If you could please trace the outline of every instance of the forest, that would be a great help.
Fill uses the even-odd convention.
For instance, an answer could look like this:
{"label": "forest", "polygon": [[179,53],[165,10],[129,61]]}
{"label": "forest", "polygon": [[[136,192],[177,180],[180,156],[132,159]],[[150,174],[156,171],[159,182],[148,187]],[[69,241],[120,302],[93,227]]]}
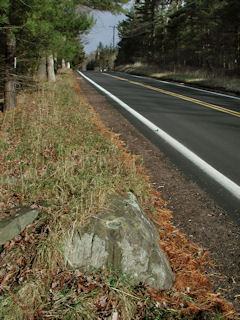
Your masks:
{"label": "forest", "polygon": [[[178,68],[201,68],[213,74],[222,73],[231,76],[238,76],[240,72],[240,0],[135,0],[131,10],[126,14],[126,18],[118,26],[120,41],[118,45],[117,65],[139,62],[161,66],[174,70]],[[71,62],[72,66],[79,67],[85,58],[83,43],[83,35],[89,32],[94,23],[94,19],[91,13],[91,9],[106,10],[116,13],[123,12],[123,4],[130,2],[126,0],[115,1],[75,0],[0,0],[0,99],[4,97],[4,110],[10,109],[16,105],[16,89],[31,85],[33,80],[44,80],[55,81],[55,72],[58,67],[65,66],[65,62]],[[100,43],[92,62],[93,67],[98,64],[100,69],[105,69],[107,65],[112,68],[116,53],[116,48],[103,48]]]}
{"label": "forest", "polygon": [[4,93],[4,110],[13,108],[16,104],[16,88],[24,86],[30,83],[33,79],[44,80],[48,77],[48,81],[55,81],[55,71],[59,64],[69,61],[72,65],[79,66],[85,57],[82,41],[82,35],[87,33],[93,25],[94,21],[90,9],[96,9],[116,13],[122,11],[122,5],[129,0],[108,1],[110,0],[99,1],[93,0],[0,0],[0,93]]}
{"label": "forest", "polygon": [[137,61],[167,66],[173,69],[178,68],[193,67],[202,68],[211,72],[219,71],[229,75],[240,75],[240,1],[236,0],[147,0],[136,0],[132,10],[128,12],[127,17],[124,21],[119,24],[118,29],[120,38],[119,51],[117,62],[118,65],[129,63],[133,63]]}

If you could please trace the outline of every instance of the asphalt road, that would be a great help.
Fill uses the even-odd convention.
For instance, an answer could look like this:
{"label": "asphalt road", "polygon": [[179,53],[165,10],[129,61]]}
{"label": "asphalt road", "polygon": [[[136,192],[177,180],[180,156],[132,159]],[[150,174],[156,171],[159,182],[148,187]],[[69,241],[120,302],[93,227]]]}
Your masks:
{"label": "asphalt road", "polygon": [[[110,73],[90,72],[83,72],[83,74],[120,99],[125,103],[190,150],[212,167],[230,180],[238,187],[240,186],[240,99],[230,96],[212,93],[208,91],[194,89],[186,86],[173,84],[143,77],[138,77],[121,73]],[[141,131],[163,151],[178,166],[192,179],[199,183],[216,201],[228,211],[233,219],[240,223],[240,196],[233,195],[229,189],[223,185],[219,185],[212,177],[210,177],[184,156],[163,140],[157,136],[150,130],[137,120],[120,106],[114,102],[115,107],[122,113]]]}

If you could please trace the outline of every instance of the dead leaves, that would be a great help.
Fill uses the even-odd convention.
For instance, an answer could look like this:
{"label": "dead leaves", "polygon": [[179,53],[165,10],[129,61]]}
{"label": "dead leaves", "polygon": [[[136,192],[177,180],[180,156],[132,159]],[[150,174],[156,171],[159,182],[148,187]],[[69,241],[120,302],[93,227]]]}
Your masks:
{"label": "dead leaves", "polygon": [[171,218],[171,213],[161,208],[162,201],[157,201],[157,195],[161,199],[160,195],[154,190],[153,195],[155,199],[155,203],[158,207],[157,214],[151,217],[153,221],[159,230],[160,237],[159,244],[167,255],[176,278],[174,285],[173,290],[169,292],[161,292],[153,290],[150,290],[151,298],[161,304],[164,303],[167,308],[178,310],[183,314],[190,315],[197,314],[200,312],[220,312],[229,319],[236,319],[232,304],[223,299],[220,294],[216,294],[212,293],[212,285],[205,273],[205,266],[212,263],[209,257],[209,252],[190,242],[187,237],[174,227],[170,220]]}

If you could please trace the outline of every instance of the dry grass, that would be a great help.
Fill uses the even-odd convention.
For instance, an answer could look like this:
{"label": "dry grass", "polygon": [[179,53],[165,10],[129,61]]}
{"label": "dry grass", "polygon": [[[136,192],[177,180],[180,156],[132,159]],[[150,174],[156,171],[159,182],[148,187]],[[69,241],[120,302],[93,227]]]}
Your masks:
{"label": "dry grass", "polygon": [[[0,289],[0,319],[111,319],[114,313],[121,319],[234,319],[233,307],[210,290],[210,282],[204,274],[204,266],[208,261],[206,252],[194,245],[171,224],[171,213],[166,210],[159,194],[152,190],[144,168],[140,166],[141,159],[127,153],[118,137],[101,124],[97,116],[81,95],[80,89],[70,73],[60,75],[55,85],[41,85],[37,92],[22,95],[18,108],[0,116],[0,149],[1,159],[0,210],[2,219],[8,210],[15,206],[31,205],[40,209],[41,213],[40,218],[34,223],[26,228],[21,235],[6,244],[1,254]],[[77,226],[83,225],[93,216],[108,205],[108,196],[115,193],[122,194],[132,189],[142,205],[151,217],[159,229],[161,239],[160,244],[166,252],[176,276],[176,282],[173,289],[167,292],[151,291],[142,284],[133,285],[127,275],[109,270],[104,272],[87,275],[67,268],[62,255],[62,240],[67,232]]]}
{"label": "dry grass", "polygon": [[216,89],[220,89],[236,93],[240,93],[240,78],[234,77],[229,77],[205,71],[201,69],[188,68],[174,69],[176,70],[165,69],[156,65],[150,65],[144,64],[140,62],[136,62],[136,63],[118,67],[117,70],[129,73],[140,75],[144,75],[159,79],[166,80],[171,80],[188,84],[192,85],[196,85]]}

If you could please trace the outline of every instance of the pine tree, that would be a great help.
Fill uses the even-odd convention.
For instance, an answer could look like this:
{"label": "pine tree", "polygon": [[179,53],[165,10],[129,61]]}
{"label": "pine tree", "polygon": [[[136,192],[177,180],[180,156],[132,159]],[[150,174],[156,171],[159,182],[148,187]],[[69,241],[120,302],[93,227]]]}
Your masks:
{"label": "pine tree", "polygon": [[[93,24],[93,19],[86,10],[81,10],[81,5],[104,10],[110,10],[114,12],[118,12],[122,10],[122,4],[127,3],[129,0],[111,1],[61,0],[0,0],[0,40],[3,50],[0,51],[1,57],[6,52],[4,59],[5,63],[5,104],[4,109],[7,110],[15,106],[16,97],[15,84],[14,60],[15,52],[17,56],[24,60],[24,65],[20,63],[18,70],[24,72],[36,69],[37,65],[33,65],[33,61],[45,61],[43,57],[48,57],[48,68],[52,75],[50,80],[54,80],[51,66],[53,66],[53,57],[65,58],[70,60],[74,60],[75,64],[80,63],[79,59],[83,59],[83,49],[79,37],[80,34],[89,30]],[[42,70],[45,70],[44,65]]]}
{"label": "pine tree", "polygon": [[220,69],[229,73],[240,73],[240,2],[235,0],[225,0],[221,1],[217,0],[165,0],[136,0],[133,12],[129,13],[126,20],[119,24],[120,44],[118,59],[118,63],[123,63],[133,62],[137,59],[143,61],[148,61],[175,67],[180,66],[186,67],[187,66],[202,68],[211,72]]}

